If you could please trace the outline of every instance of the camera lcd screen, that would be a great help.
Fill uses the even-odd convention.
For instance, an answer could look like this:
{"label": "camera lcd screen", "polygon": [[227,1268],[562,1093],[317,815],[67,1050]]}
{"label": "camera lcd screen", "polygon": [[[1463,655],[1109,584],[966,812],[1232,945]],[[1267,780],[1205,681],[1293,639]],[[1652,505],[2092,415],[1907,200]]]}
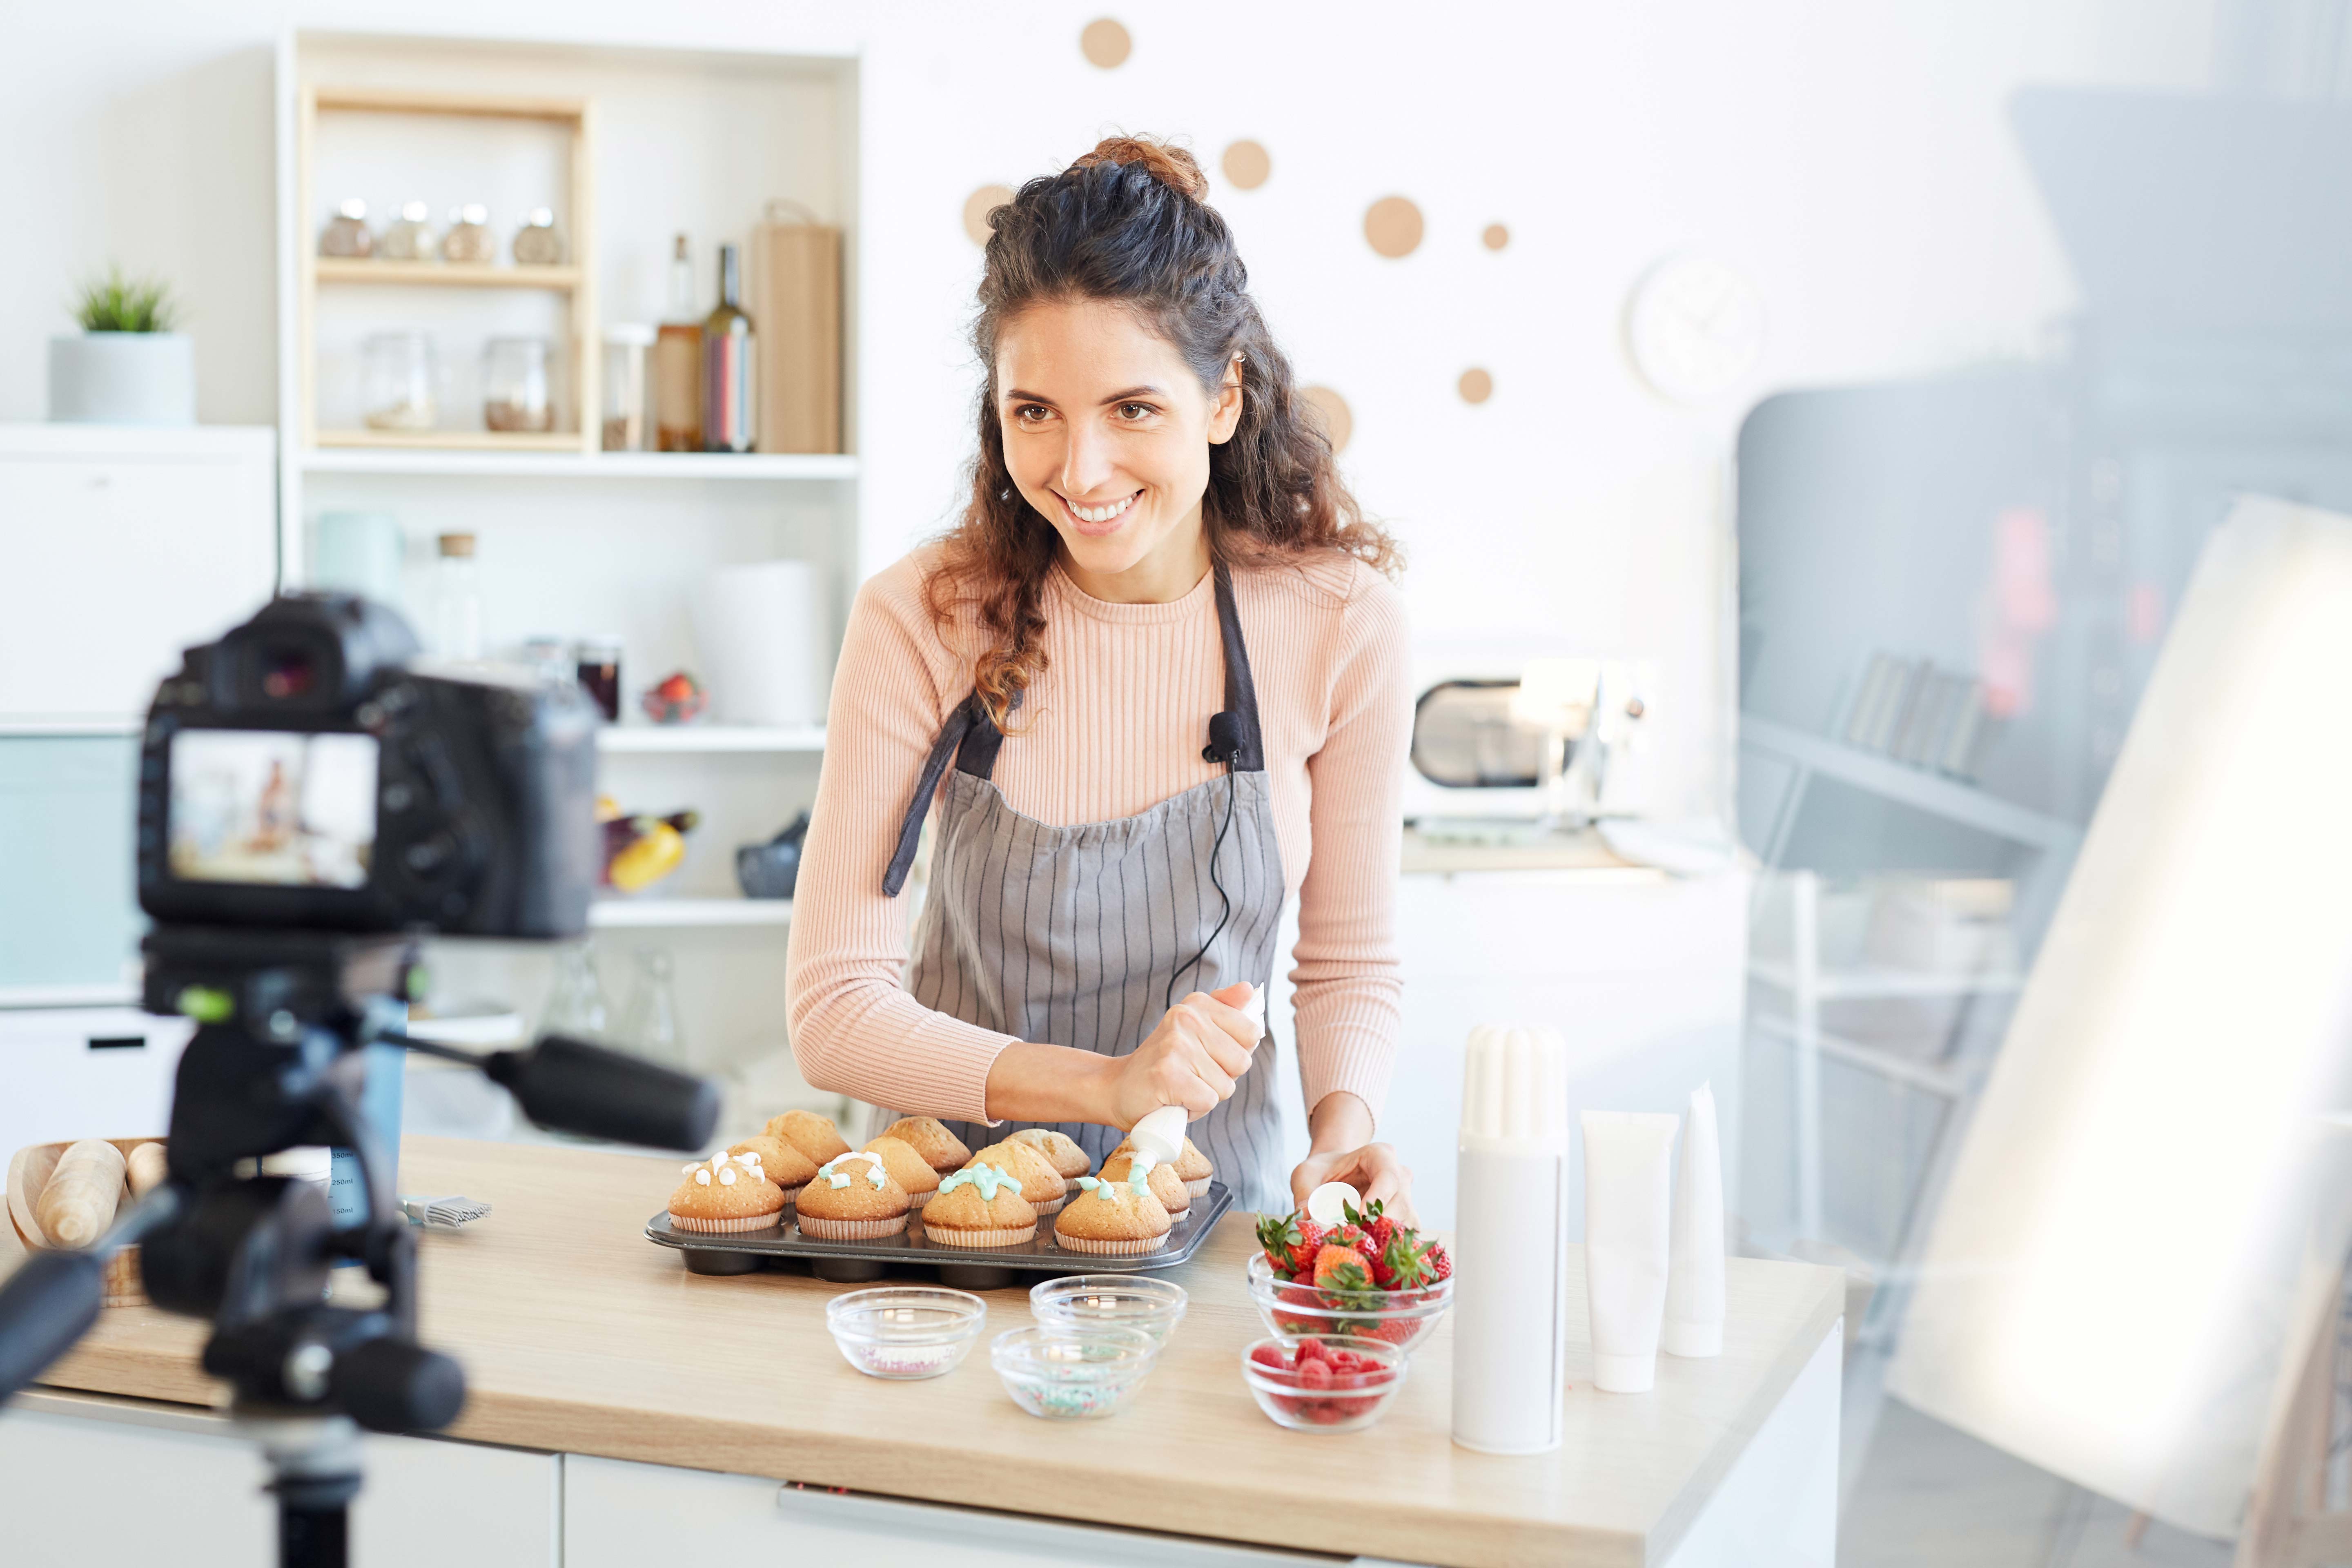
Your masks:
{"label": "camera lcd screen", "polygon": [[171,739],[168,858],[171,874],[183,880],[267,885],[359,889],[366,886],[375,837],[379,745],[372,735],[198,729],[183,731]]}

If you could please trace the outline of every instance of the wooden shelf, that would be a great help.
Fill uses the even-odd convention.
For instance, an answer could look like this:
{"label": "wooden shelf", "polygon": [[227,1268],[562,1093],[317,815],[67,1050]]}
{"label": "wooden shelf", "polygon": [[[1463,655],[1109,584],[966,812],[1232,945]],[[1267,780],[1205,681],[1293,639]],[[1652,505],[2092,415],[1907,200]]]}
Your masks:
{"label": "wooden shelf", "polygon": [[353,86],[321,86],[313,89],[313,103],[318,110],[393,113],[409,113],[541,120],[576,123],[587,116],[587,100],[578,98],[439,93],[409,89]]}
{"label": "wooden shelf", "polygon": [[610,726],[598,731],[598,750],[610,754],[683,754],[732,752],[819,752],[824,749],[825,732],[823,726],[768,727],[688,724],[677,726],[633,725]]}
{"label": "wooden shelf", "polygon": [[417,451],[449,450],[485,453],[571,453],[574,462],[583,460],[580,433],[561,431],[541,433],[452,430],[406,431],[347,428],[319,431],[314,438],[320,447],[373,448]]}
{"label": "wooden shelf", "polygon": [[593,930],[784,925],[790,921],[793,902],[789,900],[710,899],[632,899],[615,897],[599,899],[591,904],[589,923]]}
{"label": "wooden shelf", "polygon": [[[300,468],[309,473],[482,477],[715,480],[840,481],[858,477],[859,458],[846,454],[584,453],[574,437],[567,437],[568,445],[555,450],[460,449],[376,446],[309,451],[299,455]],[[467,433],[434,433],[436,442],[444,436]]]}
{"label": "wooden shelf", "polygon": [[567,292],[580,286],[583,269],[573,265],[534,266],[319,258],[314,262],[314,276],[320,284],[339,284],[537,289]]}

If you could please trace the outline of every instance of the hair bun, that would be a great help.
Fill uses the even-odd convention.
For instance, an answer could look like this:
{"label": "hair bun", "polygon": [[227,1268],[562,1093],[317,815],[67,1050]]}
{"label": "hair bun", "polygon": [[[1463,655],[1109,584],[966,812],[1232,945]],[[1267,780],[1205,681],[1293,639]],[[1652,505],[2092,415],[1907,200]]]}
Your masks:
{"label": "hair bun", "polygon": [[1141,164],[1156,181],[1196,201],[1205,199],[1209,181],[1188,151],[1150,138],[1118,136],[1103,139],[1093,150],[1076,160],[1070,168],[1074,171],[1106,163],[1119,165]]}

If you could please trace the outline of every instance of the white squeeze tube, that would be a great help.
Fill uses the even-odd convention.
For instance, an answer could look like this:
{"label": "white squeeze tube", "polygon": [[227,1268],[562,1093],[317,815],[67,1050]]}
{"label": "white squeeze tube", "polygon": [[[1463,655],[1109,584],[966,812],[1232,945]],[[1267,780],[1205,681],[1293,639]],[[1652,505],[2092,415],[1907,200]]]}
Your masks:
{"label": "white squeeze tube", "polygon": [[1458,1217],[1454,1258],[1453,1441],[1466,1448],[1499,1455],[1534,1455],[1559,1447],[1564,1435],[1568,1303],[1567,1244],[1569,1145],[1564,1040],[1552,1030],[1482,1026],[1468,1037],[1457,1166]]}
{"label": "white squeeze tube", "polygon": [[1585,1146],[1585,1254],[1587,1291],[1596,1390],[1612,1393],[1643,1393],[1653,1387],[1667,1287],[1673,1140],[1680,1118],[1665,1114],[1584,1110],[1580,1117]]}
{"label": "white squeeze tube", "polygon": [[1660,1347],[1667,1353],[1686,1358],[1714,1357],[1722,1353],[1726,1286],[1724,1193],[1717,1111],[1710,1083],[1703,1083],[1690,1095],[1673,1200],[1668,1290]]}

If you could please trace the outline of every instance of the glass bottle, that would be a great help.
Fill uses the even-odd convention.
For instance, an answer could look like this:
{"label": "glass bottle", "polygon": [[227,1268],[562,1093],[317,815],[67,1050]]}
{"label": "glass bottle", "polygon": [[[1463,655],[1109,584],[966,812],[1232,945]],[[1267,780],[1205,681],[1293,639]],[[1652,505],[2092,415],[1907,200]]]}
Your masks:
{"label": "glass bottle", "polygon": [[375,251],[379,258],[405,261],[434,261],[439,258],[439,240],[429,224],[429,208],[424,201],[409,201],[401,207],[397,220],[387,226]]}
{"label": "glass bottle", "polygon": [[451,210],[451,226],[442,238],[442,254],[446,261],[457,264],[488,264],[495,261],[497,251],[495,237],[488,227],[488,209],[481,204],[469,204]]}
{"label": "glass bottle", "polygon": [[366,223],[367,206],[364,199],[352,198],[340,203],[334,216],[320,233],[318,247],[320,257],[333,258],[363,258],[373,255],[375,240]]}
{"label": "glass bottle", "polygon": [[610,325],[604,331],[605,355],[603,380],[604,408],[601,446],[604,451],[641,451],[651,447],[648,406],[647,357],[656,342],[656,328],[644,323],[627,322]]}
{"label": "glass bottle", "polygon": [[435,653],[445,659],[478,660],[482,656],[482,605],[475,554],[476,538],[472,533],[452,532],[438,535],[435,604],[436,620]]}
{"label": "glass bottle", "polygon": [[705,450],[745,453],[752,451],[755,438],[755,335],[752,319],[739,308],[740,282],[737,247],[731,244],[719,247],[719,303],[705,320],[702,331],[703,374],[703,445]]}
{"label": "glass bottle", "polygon": [[667,952],[646,947],[635,952],[635,975],[628,1007],[619,1034],[620,1043],[646,1056],[675,1065],[684,1065],[684,1043],[677,1021],[671,958]]}
{"label": "glass bottle", "polygon": [[609,722],[618,722],[622,686],[620,678],[625,644],[618,635],[607,634],[581,639],[575,648],[574,675]]}
{"label": "glass bottle", "polygon": [[655,395],[657,448],[666,452],[689,452],[701,450],[701,328],[687,236],[682,233],[675,237],[667,316],[659,328],[655,352]]}
{"label": "glass bottle", "polygon": [[550,266],[561,264],[564,258],[563,242],[554,226],[552,209],[541,206],[530,210],[512,240],[511,252],[515,263],[525,266]]}
{"label": "glass bottle", "polygon": [[583,938],[557,949],[554,960],[554,978],[541,1027],[543,1032],[557,1033],[590,1042],[602,1041],[608,1034],[610,1011],[595,963],[592,940]]}
{"label": "glass bottle", "polygon": [[484,348],[484,424],[493,432],[544,433],[554,428],[554,413],[549,374],[551,345],[544,338],[491,338]]}
{"label": "glass bottle", "polygon": [[362,344],[362,405],[366,425],[373,429],[394,431],[430,431],[436,426],[438,367],[434,339],[425,332],[396,331],[370,334]]}

